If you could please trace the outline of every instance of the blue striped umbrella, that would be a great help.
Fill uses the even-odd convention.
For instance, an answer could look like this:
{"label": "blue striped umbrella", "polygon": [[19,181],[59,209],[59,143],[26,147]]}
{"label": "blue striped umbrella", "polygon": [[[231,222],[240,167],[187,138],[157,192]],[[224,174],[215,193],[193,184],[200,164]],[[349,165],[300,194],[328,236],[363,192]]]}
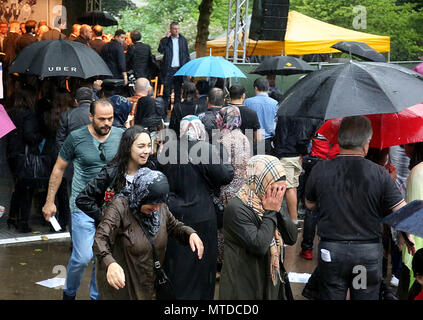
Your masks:
{"label": "blue striped umbrella", "polygon": [[192,60],[181,67],[175,74],[175,76],[207,77],[224,78],[230,78],[235,77],[246,78],[243,72],[236,66],[232,63],[220,57],[206,56],[208,57],[203,57]]}

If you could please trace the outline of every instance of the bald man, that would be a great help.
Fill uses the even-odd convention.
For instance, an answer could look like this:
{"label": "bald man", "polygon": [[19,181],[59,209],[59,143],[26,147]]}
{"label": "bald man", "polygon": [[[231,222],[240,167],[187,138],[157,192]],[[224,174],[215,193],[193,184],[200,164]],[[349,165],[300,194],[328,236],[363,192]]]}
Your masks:
{"label": "bald man", "polygon": [[49,31],[49,29],[47,25],[41,25],[38,29],[38,37],[40,41],[41,41],[43,34]]}
{"label": "bald man", "polygon": [[[148,95],[151,86],[149,81],[145,78],[140,78],[136,80],[134,88],[135,92],[134,96],[128,98],[128,100],[132,103],[133,107],[131,112],[130,115],[134,117],[136,115],[137,107],[137,103],[140,98]],[[131,120],[130,124],[132,125],[130,126],[134,125],[134,120]]]}
{"label": "bald man", "polygon": [[92,40],[89,41],[89,46],[93,49],[100,55],[105,43],[103,40],[103,30],[102,26],[98,25],[97,25],[92,28],[93,36]]}
{"label": "bald man", "polygon": [[[48,40],[60,40],[58,39],[66,40],[66,35],[62,33],[62,31],[64,27],[64,25],[61,25],[61,26],[53,28],[45,32],[41,35],[41,41]],[[43,28],[44,28],[44,26],[40,27]]]}
{"label": "bald man", "polygon": [[72,41],[73,41],[79,36],[80,32],[81,25],[79,24],[74,24],[72,28],[72,32],[69,37],[69,40]]}
{"label": "bald man", "polygon": [[136,80],[135,86],[136,94],[140,96],[137,103],[135,113],[134,121],[135,125],[139,125],[146,128],[151,132],[158,131],[160,126],[162,123],[162,119],[161,115],[157,113],[156,103],[155,99],[151,96],[152,88],[148,79],[144,78],[140,78]]}
{"label": "bald man", "polygon": [[85,24],[81,26],[80,30],[79,35],[74,41],[82,43],[86,45],[88,45],[89,42],[92,36],[92,30],[90,26]]}

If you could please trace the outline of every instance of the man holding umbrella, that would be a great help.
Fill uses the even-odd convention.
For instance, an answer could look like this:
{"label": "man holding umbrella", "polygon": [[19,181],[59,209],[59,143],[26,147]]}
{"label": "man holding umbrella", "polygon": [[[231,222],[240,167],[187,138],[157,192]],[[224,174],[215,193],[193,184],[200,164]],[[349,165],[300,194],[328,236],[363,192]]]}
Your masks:
{"label": "man holding umbrella", "polygon": [[190,61],[187,40],[183,35],[179,33],[179,24],[173,21],[170,25],[170,31],[167,32],[165,37],[161,39],[158,49],[159,52],[163,54],[163,61],[161,73],[162,81],[164,84],[164,99],[170,108],[170,98],[172,87],[173,85],[174,93],[174,104],[179,103],[181,99],[181,89],[183,78],[179,76],[174,77],[174,74],[186,63]]}
{"label": "man holding umbrella", "polygon": [[[318,206],[321,214],[318,224],[318,234],[320,238],[318,267],[319,271],[319,298],[325,300],[344,300],[349,288],[351,300],[378,300],[382,278],[382,230],[381,217],[390,212],[395,212],[406,204],[394,181],[384,168],[364,158],[368,151],[371,138],[373,133],[370,120],[362,116],[344,117],[339,130],[338,141],[341,153],[334,159],[317,163],[313,168],[306,184],[305,204],[308,209],[313,210]],[[407,233],[407,238],[411,241],[408,246],[410,252],[415,253],[415,246],[411,237]]]}

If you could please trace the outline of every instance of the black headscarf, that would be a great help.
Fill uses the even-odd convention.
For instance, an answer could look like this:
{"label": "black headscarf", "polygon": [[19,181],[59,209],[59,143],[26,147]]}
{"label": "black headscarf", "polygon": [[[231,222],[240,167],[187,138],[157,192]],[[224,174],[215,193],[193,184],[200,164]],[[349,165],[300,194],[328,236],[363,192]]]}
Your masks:
{"label": "black headscarf", "polygon": [[147,204],[151,204],[166,203],[169,192],[169,186],[167,178],[163,173],[149,169],[150,168],[143,167],[138,170],[130,187],[128,198],[130,208],[135,210],[141,219],[141,221],[151,235],[155,236],[160,226],[160,214],[158,210],[149,215],[145,214],[140,211],[142,205]]}

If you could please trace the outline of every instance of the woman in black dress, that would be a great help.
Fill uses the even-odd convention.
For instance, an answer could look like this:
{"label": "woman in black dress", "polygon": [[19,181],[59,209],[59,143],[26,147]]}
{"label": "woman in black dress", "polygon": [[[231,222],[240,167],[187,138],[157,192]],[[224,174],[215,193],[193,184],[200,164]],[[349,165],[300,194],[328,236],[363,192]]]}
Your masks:
{"label": "woman in black dress", "polygon": [[[219,154],[218,149],[205,141],[206,136],[204,126],[198,117],[191,115],[182,118],[180,128],[180,140],[167,141],[158,155],[159,169],[167,176],[170,187],[168,206],[175,218],[197,231],[204,244],[204,255],[201,261],[195,258],[189,248],[182,246],[174,240],[169,239],[166,252],[165,268],[169,277],[173,282],[177,299],[197,300],[204,299],[210,300],[214,298],[216,271],[217,247],[217,222],[215,209],[211,196],[211,190],[227,184],[233,179],[234,171],[231,163],[223,161],[223,156]],[[165,157],[169,157],[168,162]]]}

